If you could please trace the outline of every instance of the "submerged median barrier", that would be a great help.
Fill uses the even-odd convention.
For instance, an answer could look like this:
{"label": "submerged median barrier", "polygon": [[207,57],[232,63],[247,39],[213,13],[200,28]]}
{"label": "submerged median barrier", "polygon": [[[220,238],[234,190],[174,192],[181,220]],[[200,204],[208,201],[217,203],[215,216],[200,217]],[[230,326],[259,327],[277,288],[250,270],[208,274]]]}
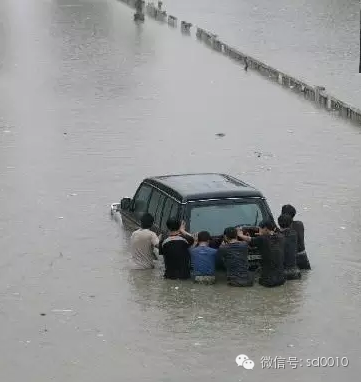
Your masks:
{"label": "submerged median barrier", "polygon": [[[218,52],[243,65],[245,70],[250,69],[256,71],[270,80],[298,94],[303,94],[304,98],[314,103],[321,108],[338,115],[355,123],[361,126],[361,110],[340,100],[334,96],[327,93],[325,87],[312,85],[308,84],[304,81],[272,67],[263,62],[240,51],[221,41],[217,35],[196,26],[196,31],[195,35],[198,40]],[[143,0],[143,8],[147,16],[156,20],[167,24],[173,28],[177,28],[179,23],[181,33],[190,35],[193,24],[182,19],[178,24],[178,18],[173,15],[168,14],[163,8],[163,4],[160,0],[156,4],[152,2],[145,3]],[[137,0],[117,0],[135,8]]]}

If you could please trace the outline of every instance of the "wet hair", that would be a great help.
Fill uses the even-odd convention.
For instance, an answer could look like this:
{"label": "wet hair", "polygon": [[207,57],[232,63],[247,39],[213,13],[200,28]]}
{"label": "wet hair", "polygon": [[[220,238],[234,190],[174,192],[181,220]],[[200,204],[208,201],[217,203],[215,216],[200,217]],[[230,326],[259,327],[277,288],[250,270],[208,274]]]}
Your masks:
{"label": "wet hair", "polygon": [[198,233],[198,242],[207,242],[211,240],[211,236],[209,232],[207,231],[202,231]]}
{"label": "wet hair", "polygon": [[286,214],[283,214],[278,217],[278,223],[281,229],[283,229],[290,228],[292,224],[292,217],[290,215]]}
{"label": "wet hair", "polygon": [[224,236],[226,236],[226,238],[231,240],[236,239],[237,239],[237,229],[234,227],[229,227],[224,230]]}
{"label": "wet hair", "polygon": [[259,227],[262,229],[266,228],[267,229],[272,231],[275,227],[274,223],[270,220],[264,220],[260,222]]}
{"label": "wet hair", "polygon": [[286,214],[290,216],[291,216],[292,220],[295,217],[296,213],[296,208],[289,204],[282,206],[281,214]]}
{"label": "wet hair", "polygon": [[181,225],[181,221],[176,218],[169,218],[166,223],[168,230],[173,231],[178,231],[180,229]]}
{"label": "wet hair", "polygon": [[141,228],[144,229],[150,229],[152,226],[154,222],[154,219],[152,215],[148,213],[145,213],[141,218],[140,222],[141,224]]}

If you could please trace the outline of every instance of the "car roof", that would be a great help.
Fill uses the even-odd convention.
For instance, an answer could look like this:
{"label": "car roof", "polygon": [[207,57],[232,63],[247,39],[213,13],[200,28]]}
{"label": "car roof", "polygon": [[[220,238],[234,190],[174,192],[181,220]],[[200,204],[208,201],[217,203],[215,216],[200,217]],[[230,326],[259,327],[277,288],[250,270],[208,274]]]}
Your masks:
{"label": "car roof", "polygon": [[258,190],[251,186],[229,175],[220,173],[194,173],[192,174],[180,174],[157,176],[146,178],[144,181],[161,189],[174,197],[183,201],[184,202],[194,200],[231,198],[244,197],[259,197],[263,198],[263,194]]}

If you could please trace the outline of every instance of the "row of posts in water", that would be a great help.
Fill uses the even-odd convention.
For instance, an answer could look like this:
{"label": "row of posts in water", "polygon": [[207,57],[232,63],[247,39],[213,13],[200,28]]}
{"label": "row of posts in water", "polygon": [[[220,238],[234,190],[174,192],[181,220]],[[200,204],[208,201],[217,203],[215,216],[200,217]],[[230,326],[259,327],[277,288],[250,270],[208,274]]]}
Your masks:
{"label": "row of posts in water", "polygon": [[[303,94],[305,98],[315,103],[320,107],[337,114],[342,117],[361,125],[361,110],[354,107],[326,93],[324,86],[313,86],[308,84],[303,81],[278,70],[250,56],[243,53],[221,41],[218,36],[198,27],[196,29],[196,36],[198,40],[203,42],[214,50],[219,52],[236,61],[243,64],[245,69],[253,69],[269,79],[299,94]],[[178,28],[178,18],[169,14],[164,10],[162,1],[158,1],[156,5],[152,2],[145,3],[145,0],[119,0],[138,10],[134,20],[144,20],[144,16],[139,18],[139,12],[144,12],[150,17],[160,22],[166,23],[171,27]],[[182,19],[180,22],[180,29],[183,34],[190,35],[193,24]]]}

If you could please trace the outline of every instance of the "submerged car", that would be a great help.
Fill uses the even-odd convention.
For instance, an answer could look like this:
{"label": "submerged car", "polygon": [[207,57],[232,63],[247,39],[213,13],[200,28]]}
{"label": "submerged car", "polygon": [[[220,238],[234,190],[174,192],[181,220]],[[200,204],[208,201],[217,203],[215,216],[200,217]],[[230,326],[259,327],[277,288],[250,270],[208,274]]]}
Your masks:
{"label": "submerged car", "polygon": [[[248,232],[252,235],[257,231],[257,227],[262,220],[270,220],[274,222],[272,214],[265,198],[260,191],[236,178],[225,174],[215,173],[200,173],[196,174],[184,174],[150,177],[143,180],[132,198],[123,198],[119,203],[111,204],[111,213],[120,213],[123,224],[126,229],[134,230],[140,228],[140,217],[147,212],[154,216],[154,231],[158,234],[167,232],[166,222],[170,217],[175,217],[185,221],[187,231],[193,233],[205,230],[210,232],[212,239],[211,247],[217,247],[221,244],[225,227],[238,226],[247,227]],[[250,247],[249,259],[252,265],[257,265],[261,257],[255,248]]]}

